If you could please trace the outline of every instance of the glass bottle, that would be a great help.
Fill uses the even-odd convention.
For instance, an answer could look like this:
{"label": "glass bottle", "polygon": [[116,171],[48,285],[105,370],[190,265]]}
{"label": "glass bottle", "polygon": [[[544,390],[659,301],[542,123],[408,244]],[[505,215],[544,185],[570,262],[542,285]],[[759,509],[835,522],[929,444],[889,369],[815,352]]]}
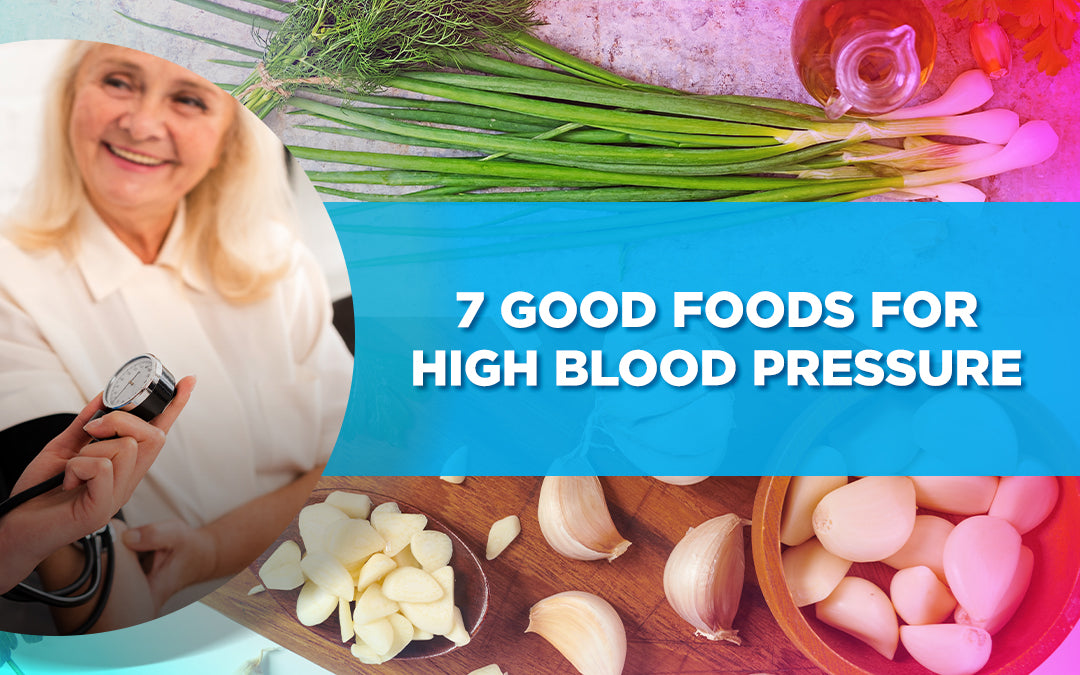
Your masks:
{"label": "glass bottle", "polygon": [[889,112],[909,101],[927,81],[935,59],[937,36],[931,15],[922,0],[804,0],[795,17],[791,43],[794,63],[800,78],[807,91],[824,106],[827,116],[834,119],[846,114],[869,116]]}

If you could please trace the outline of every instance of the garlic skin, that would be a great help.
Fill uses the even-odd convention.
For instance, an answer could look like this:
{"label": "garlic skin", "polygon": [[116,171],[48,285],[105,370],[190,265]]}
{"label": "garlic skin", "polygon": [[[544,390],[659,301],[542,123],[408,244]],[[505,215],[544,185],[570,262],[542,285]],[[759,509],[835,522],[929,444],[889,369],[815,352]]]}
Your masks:
{"label": "garlic skin", "polygon": [[945,579],[943,557],[945,542],[954,528],[954,524],[938,516],[921,514],[916,516],[914,528],[908,540],[898,552],[882,560],[886,564],[899,570],[911,567],[922,566],[930,568],[943,583]]}
{"label": "garlic skin", "polygon": [[987,513],[994,498],[998,485],[998,476],[911,476],[916,490],[916,502],[919,507],[956,515],[974,515]]}
{"label": "garlic skin", "polygon": [[841,558],[855,562],[868,562],[879,561],[896,553],[908,540],[914,528],[916,515],[915,488],[910,478],[899,476],[871,476],[854,481],[831,492],[821,499],[814,511],[812,520],[815,534],[827,550]]}
{"label": "garlic skin", "polygon": [[568,558],[583,561],[604,559],[612,561],[624,553],[631,544],[617,531],[611,518],[599,479],[593,476],[549,476],[544,478],[541,488],[538,507],[538,520],[544,538],[555,551]]}
{"label": "garlic skin", "polygon": [[986,630],[991,636],[1003,628],[1017,611],[1028,589],[1032,576],[1034,564],[1034,556],[1032,550],[1022,545],[1017,569],[1001,602],[988,620],[975,622],[963,606],[958,606],[954,615],[955,622],[959,624],[970,625]]}
{"label": "garlic skin", "polygon": [[1052,511],[1058,501],[1060,486],[1057,478],[1052,476],[1002,476],[987,515],[1005,519],[1011,523],[1022,536],[1039,525]]}
{"label": "garlic skin", "polygon": [[709,520],[690,530],[676,545],[669,556],[664,571],[664,589],[666,598],[676,613],[697,629],[695,633],[711,640],[723,640],[741,645],[741,640],[731,626],[740,602],[745,572],[744,541],[742,527],[750,523],[732,513]]}
{"label": "garlic skin", "polygon": [[828,597],[847,573],[853,563],[836,556],[825,549],[817,539],[812,539],[799,545],[786,549],[782,555],[782,563],[786,582],[796,606],[801,607],[815,603]]}
{"label": "garlic skin", "polygon": [[890,584],[890,597],[897,613],[904,622],[911,625],[941,624],[950,616],[957,605],[956,601],[947,588],[929,567],[918,566],[900,570],[893,577]]}
{"label": "garlic skin", "polygon": [[956,600],[966,611],[975,625],[991,620],[1005,597],[1015,576],[1021,553],[1021,537],[1008,521],[988,516],[975,516],[958,523],[946,541],[943,559],[947,582]]}
{"label": "garlic skin", "polygon": [[625,629],[617,612],[608,602],[593,594],[579,591],[566,591],[546,598],[533,605],[529,614],[529,623],[525,631],[538,634],[553,646],[583,675],[619,675],[624,667],[627,646]]}
{"label": "garlic skin", "polygon": [[915,660],[929,670],[939,675],[973,675],[981,669],[989,659],[992,643],[990,635],[982,629],[958,624],[935,624],[922,626],[904,626],[900,628],[900,637],[906,649]]}
{"label": "garlic skin", "polygon": [[785,497],[782,512],[780,530],[780,543],[789,546],[796,546],[805,542],[814,536],[812,518],[813,512],[817,505],[826,494],[847,484],[848,480],[847,476],[796,476],[791,478]]}
{"label": "garlic skin", "polygon": [[896,614],[887,595],[873,583],[860,577],[844,577],[830,596],[816,605],[816,615],[819,620],[864,642],[890,660],[894,658],[899,642],[899,628]]}
{"label": "garlic skin", "polygon": [[972,25],[969,35],[970,44],[974,58],[981,69],[993,80],[1006,76],[1011,68],[1012,56],[1011,48],[1008,37],[1004,30],[998,23],[986,20]]}

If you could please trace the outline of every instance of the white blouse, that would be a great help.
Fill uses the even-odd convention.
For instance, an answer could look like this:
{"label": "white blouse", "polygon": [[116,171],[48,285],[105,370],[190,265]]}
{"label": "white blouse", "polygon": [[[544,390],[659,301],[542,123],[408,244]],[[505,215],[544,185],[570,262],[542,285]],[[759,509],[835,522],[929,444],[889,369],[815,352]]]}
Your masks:
{"label": "white blouse", "polygon": [[78,412],[103,386],[120,365],[140,353],[154,353],[178,379],[191,373],[199,378],[193,396],[170,433],[163,451],[124,509],[125,518],[132,527],[178,516],[197,528],[252,499],[280,487],[328,458],[343,420],[351,382],[352,358],[331,322],[331,305],[321,270],[311,254],[298,241],[293,248],[291,270],[267,298],[250,304],[231,304],[220,296],[200,270],[180,264],[183,217],[181,209],[154,264],[143,264],[92,211],[80,218],[75,254],[66,256],[57,249],[29,253],[0,237],[0,430],[43,415]]}

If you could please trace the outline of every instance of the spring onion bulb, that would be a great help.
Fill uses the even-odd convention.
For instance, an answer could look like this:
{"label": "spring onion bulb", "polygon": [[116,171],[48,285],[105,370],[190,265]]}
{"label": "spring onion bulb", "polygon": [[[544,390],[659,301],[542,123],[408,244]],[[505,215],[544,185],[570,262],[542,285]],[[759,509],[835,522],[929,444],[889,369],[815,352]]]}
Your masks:
{"label": "spring onion bulb", "polygon": [[993,96],[993,88],[989,78],[982,70],[974,69],[960,74],[940,97],[925,104],[899,109],[873,118],[879,120],[897,120],[921,117],[945,117],[969,112],[986,103]]}
{"label": "spring onion bulb", "polygon": [[1025,123],[1001,150],[991,156],[954,167],[910,174],[904,178],[904,187],[922,187],[944,182],[962,182],[990,176],[1016,169],[1036,165],[1050,158],[1057,149],[1059,138],[1050,125],[1044,121],[1038,120]]}

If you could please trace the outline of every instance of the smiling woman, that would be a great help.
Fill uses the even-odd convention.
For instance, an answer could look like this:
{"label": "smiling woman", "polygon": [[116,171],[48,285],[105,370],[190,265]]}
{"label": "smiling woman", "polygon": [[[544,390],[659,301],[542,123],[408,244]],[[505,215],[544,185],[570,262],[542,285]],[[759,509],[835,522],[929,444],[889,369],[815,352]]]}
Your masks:
{"label": "smiling woman", "polygon": [[232,128],[238,110],[230,96],[207,81],[195,78],[190,72],[167,61],[119,47],[102,45],[92,48],[82,60],[76,73],[69,132],[73,155],[91,204],[145,263],[153,260],[181,199],[219,163],[227,134]]}
{"label": "smiling woman", "polygon": [[[62,58],[46,108],[38,172],[5,222],[0,240],[0,497],[20,492],[59,472],[68,472],[64,488],[29,500],[0,518],[0,592],[35,567],[46,589],[73,586],[86,553],[67,544],[101,526],[85,513],[122,507],[123,522],[116,521],[116,581],[100,619],[83,606],[54,613],[60,632],[91,623],[90,630],[105,630],[141,622],[192,601],[247,564],[271,542],[301,507],[331,450],[343,417],[351,378],[351,356],[333,325],[330,300],[321,266],[294,233],[296,221],[282,147],[272,133],[215,85],[168,61],[126,48],[94,43],[73,43]],[[97,393],[120,364],[140,353],[152,353],[177,374],[180,404],[145,428],[126,412],[113,412],[81,430],[100,401]],[[40,632],[21,624],[0,604],[0,629]],[[87,462],[107,473],[112,490],[102,491],[102,473],[87,473]],[[121,439],[87,444],[104,431]]]}

